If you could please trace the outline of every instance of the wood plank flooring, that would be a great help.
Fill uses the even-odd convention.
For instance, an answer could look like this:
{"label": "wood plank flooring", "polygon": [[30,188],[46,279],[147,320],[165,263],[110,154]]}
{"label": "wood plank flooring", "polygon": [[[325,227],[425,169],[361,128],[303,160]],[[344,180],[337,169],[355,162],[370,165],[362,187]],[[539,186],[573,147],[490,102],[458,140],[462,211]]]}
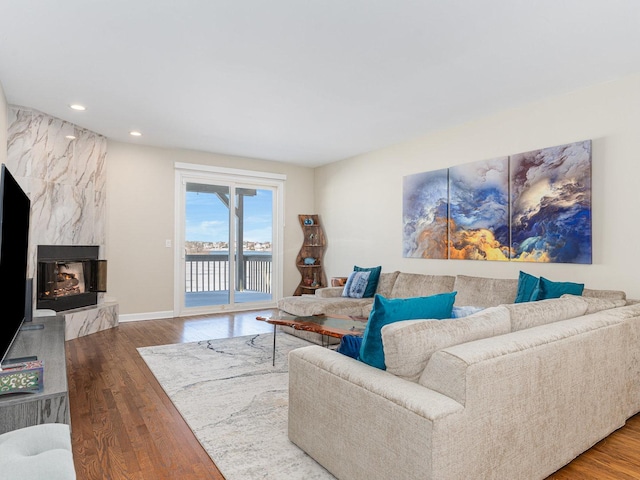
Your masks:
{"label": "wood plank flooring", "polygon": [[[66,345],[74,459],[78,480],[165,479],[224,479],[151,373],[137,352],[138,347],[196,341],[268,332],[273,331],[270,325],[255,320],[256,315],[270,315],[271,311],[230,313],[207,316],[123,323],[119,327],[69,341]],[[615,432],[553,475],[547,480],[611,480],[640,479],[640,415],[636,415],[621,429]]]}
{"label": "wood plank flooring", "polygon": [[198,341],[213,338],[225,338],[273,331],[272,326],[254,319],[257,314],[270,315],[270,311],[123,323],[117,328],[68,341],[66,345],[73,451],[78,480],[161,479],[224,479],[153,376],[137,351],[138,347]]}

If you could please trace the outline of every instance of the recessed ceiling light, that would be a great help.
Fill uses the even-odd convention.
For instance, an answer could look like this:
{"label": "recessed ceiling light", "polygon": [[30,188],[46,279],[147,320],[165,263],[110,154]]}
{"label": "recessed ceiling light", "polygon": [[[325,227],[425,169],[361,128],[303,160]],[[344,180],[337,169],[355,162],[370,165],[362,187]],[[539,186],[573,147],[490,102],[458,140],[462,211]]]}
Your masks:
{"label": "recessed ceiling light", "polygon": [[70,108],[77,111],[85,111],[86,109],[86,107],[82,105],[78,104],[72,104],[71,103]]}
{"label": "recessed ceiling light", "polygon": [[138,137],[142,136],[142,133],[138,131],[131,131],[129,132],[131,136],[134,136]]}
{"label": "recessed ceiling light", "polygon": [[76,138],[76,136],[72,135],[67,135],[64,137],[71,140],[75,140]]}

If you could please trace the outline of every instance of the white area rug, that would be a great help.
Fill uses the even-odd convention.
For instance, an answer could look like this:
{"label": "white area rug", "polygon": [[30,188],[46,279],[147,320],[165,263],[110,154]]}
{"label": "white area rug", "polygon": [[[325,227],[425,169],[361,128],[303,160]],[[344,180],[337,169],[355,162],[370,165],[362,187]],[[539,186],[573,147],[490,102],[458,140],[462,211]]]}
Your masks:
{"label": "white area rug", "polygon": [[278,334],[275,367],[272,366],[273,333],[190,343],[139,348],[138,351],[200,442],[227,480],[269,479],[288,480],[335,479],[332,475],[287,439],[288,388],[287,353],[293,349],[309,345],[306,341],[287,334]]}

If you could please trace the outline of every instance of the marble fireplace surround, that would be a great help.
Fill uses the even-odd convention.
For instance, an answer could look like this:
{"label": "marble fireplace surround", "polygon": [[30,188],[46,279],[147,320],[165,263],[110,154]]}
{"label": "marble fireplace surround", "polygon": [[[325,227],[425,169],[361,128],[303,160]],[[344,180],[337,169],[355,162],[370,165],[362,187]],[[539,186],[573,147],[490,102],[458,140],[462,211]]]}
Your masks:
{"label": "marble fireplace surround", "polygon": [[[105,229],[106,211],[106,170],[107,140],[104,136],[36,110],[11,104],[8,109],[7,166],[31,200],[31,216],[28,276],[36,279],[38,245],[99,245],[102,259],[108,254]],[[59,312],[66,320],[66,340],[116,326],[118,322],[118,304],[113,301],[105,301],[104,294],[98,294],[98,305]]]}
{"label": "marble fireplace surround", "polygon": [[93,306],[75,309],[58,312],[59,315],[63,315],[65,319],[65,340],[69,340],[112,328],[117,327],[119,322],[119,308],[117,302],[104,302]]}

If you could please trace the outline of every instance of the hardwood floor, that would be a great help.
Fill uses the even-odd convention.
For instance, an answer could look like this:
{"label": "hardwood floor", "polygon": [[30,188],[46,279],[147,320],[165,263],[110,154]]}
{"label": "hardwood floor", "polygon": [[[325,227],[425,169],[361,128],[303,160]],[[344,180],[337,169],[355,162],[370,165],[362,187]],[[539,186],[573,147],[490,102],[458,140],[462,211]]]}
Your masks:
{"label": "hardwood floor", "polygon": [[[271,310],[125,323],[116,328],[68,341],[66,346],[74,459],[78,480],[161,479],[224,479],[151,373],[137,352],[138,347],[196,341],[268,332],[272,331],[272,326],[255,320],[256,315],[269,315]],[[553,475],[548,480],[611,480],[640,479],[640,414],[629,420],[625,427],[615,432]]]}
{"label": "hardwood floor", "polygon": [[273,331],[271,325],[254,320],[257,314],[268,315],[272,311],[260,311],[210,316],[122,323],[119,327],[68,341],[66,345],[72,433],[73,453],[78,480],[161,479],[224,479],[153,376],[137,352],[138,347],[178,343],[253,334]]}

